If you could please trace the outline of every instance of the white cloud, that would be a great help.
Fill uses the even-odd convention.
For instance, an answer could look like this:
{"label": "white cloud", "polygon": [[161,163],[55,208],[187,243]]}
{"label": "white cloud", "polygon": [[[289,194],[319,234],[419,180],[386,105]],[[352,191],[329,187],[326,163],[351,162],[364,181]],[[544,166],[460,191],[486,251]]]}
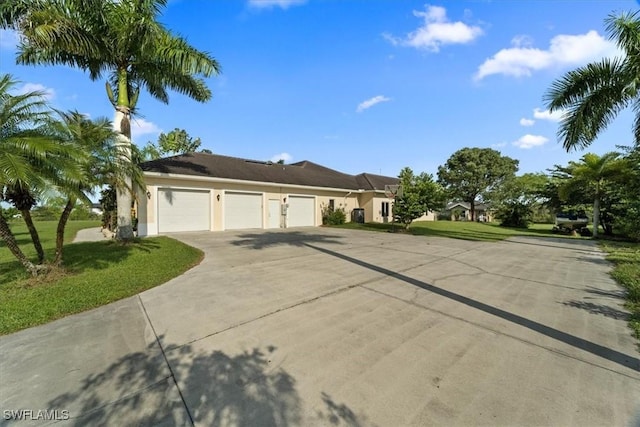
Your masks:
{"label": "white cloud", "polygon": [[17,94],[25,94],[31,92],[36,92],[36,91],[44,93],[44,98],[49,101],[55,98],[55,93],[54,89],[50,88],[38,83],[26,83],[17,90]]}
{"label": "white cloud", "polygon": [[280,160],[284,160],[285,163],[290,163],[293,158],[289,153],[283,152],[279,154],[277,154],[272,156],[270,160],[275,163],[279,161]]}
{"label": "white cloud", "polygon": [[251,7],[260,9],[267,8],[279,7],[283,9],[286,9],[292,6],[300,5],[306,3],[307,0],[249,0],[249,6]]}
{"label": "white cloud", "polygon": [[563,119],[565,112],[561,110],[557,110],[551,113],[549,110],[542,110],[536,107],[533,112],[534,118],[542,120],[546,120],[555,122],[559,122]]}
{"label": "white cloud", "polygon": [[512,144],[517,147],[524,149],[529,149],[537,146],[541,146],[548,142],[548,138],[543,136],[537,135],[526,134],[515,141]]}
{"label": "white cloud", "polygon": [[150,134],[159,134],[162,130],[155,124],[146,120],[141,118],[131,120],[131,131],[132,139],[136,140],[135,139],[140,136]]}
{"label": "white cloud", "polygon": [[535,121],[535,120],[525,118],[521,118],[519,122],[521,126],[529,127],[530,126],[534,125]]}
{"label": "white cloud", "polygon": [[[453,44],[465,44],[474,40],[484,33],[480,27],[468,25],[461,21],[451,22],[446,15],[446,9],[442,7],[426,5],[426,11],[413,11],[414,16],[424,19],[424,24],[414,31],[409,33],[403,38],[395,37],[387,33],[382,36],[395,45],[401,45],[424,49],[437,53],[442,45]],[[468,12],[464,13],[468,16]]]}
{"label": "white cloud", "polygon": [[390,101],[391,99],[381,95],[380,95],[373,97],[362,102],[357,106],[356,111],[357,112],[362,112],[367,109],[379,103],[384,102]]}
{"label": "white cloud", "polygon": [[620,56],[622,54],[613,42],[607,40],[593,30],[581,35],[557,35],[551,39],[549,48],[545,50],[532,47],[529,39],[518,36],[512,40],[513,47],[500,50],[493,56],[480,65],[474,77],[478,81],[490,75],[499,74],[517,77],[530,76],[532,72],[552,67],[579,66],[606,57]]}
{"label": "white cloud", "polygon": [[5,50],[15,50],[19,42],[20,36],[19,38],[19,33],[13,30],[0,29],[0,49]]}

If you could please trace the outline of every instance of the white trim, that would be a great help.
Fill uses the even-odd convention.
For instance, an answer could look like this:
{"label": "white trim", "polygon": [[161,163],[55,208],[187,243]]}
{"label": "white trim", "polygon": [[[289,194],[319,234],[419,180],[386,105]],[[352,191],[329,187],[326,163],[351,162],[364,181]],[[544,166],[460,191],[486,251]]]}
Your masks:
{"label": "white trim", "polygon": [[[357,190],[328,187],[310,186],[272,182],[257,181],[243,180],[224,178],[209,177],[190,175],[166,173],[152,172],[144,172],[144,176],[156,178],[175,179],[181,179],[195,181],[222,183],[229,183],[253,185],[268,187],[294,188],[299,189],[310,189],[318,191],[330,191],[349,192],[362,193],[370,191],[379,191],[377,190],[365,190],[361,189]],[[244,192],[241,189],[240,192]]]}

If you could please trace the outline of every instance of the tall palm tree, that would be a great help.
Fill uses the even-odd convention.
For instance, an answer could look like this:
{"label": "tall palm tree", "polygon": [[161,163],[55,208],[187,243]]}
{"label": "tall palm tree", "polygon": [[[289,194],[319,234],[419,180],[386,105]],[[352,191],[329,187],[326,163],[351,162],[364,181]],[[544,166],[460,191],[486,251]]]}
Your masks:
{"label": "tall palm tree", "polygon": [[633,130],[635,142],[640,143],[640,11],[611,15],[606,20],[606,31],[625,55],[619,58],[601,60],[576,69],[567,73],[561,78],[553,82],[544,97],[547,107],[552,111],[561,111],[565,112],[558,131],[558,136],[567,151],[589,146],[617,115],[620,111],[632,105],[635,115]]}
{"label": "tall palm tree", "polygon": [[579,162],[571,161],[568,166],[564,169],[566,181],[560,188],[560,192],[566,194],[578,188],[587,190],[593,196],[593,233],[594,237],[598,237],[598,227],[600,223],[600,204],[606,182],[622,175],[626,167],[626,161],[620,158],[620,154],[615,152],[608,152],[601,156],[593,153],[588,153],[583,156]]}
{"label": "tall palm tree", "polygon": [[[43,92],[36,91],[20,94],[13,94],[18,83],[9,75],[1,75],[0,80],[0,199],[19,197],[16,193],[27,194],[31,197],[55,183],[61,187],[78,180],[79,172],[75,160],[82,158],[82,154],[69,145],[59,141],[51,131],[50,122],[50,113]],[[37,275],[41,269],[27,258],[19,247],[4,217],[0,213],[0,236],[17,259],[33,275]],[[28,227],[36,248],[40,247],[35,227],[27,221]],[[39,255],[40,262],[44,258]]]}
{"label": "tall palm tree", "polygon": [[[123,158],[131,158],[131,116],[135,109],[140,89],[145,89],[153,97],[168,104],[168,89],[184,94],[199,102],[209,101],[211,92],[201,77],[207,77],[220,72],[219,63],[207,53],[194,49],[184,38],[174,35],[157,21],[161,11],[166,6],[167,0],[123,0],[115,1],[93,0],[44,0],[36,2],[25,0],[15,0],[12,5],[0,10],[0,26],[16,28],[22,32],[23,38],[17,58],[17,63],[29,65],[66,65],[86,70],[92,80],[100,79],[105,73],[109,79],[106,84],[107,94],[115,109],[114,129],[118,132],[119,142],[118,149]],[[118,239],[128,239],[133,237],[131,218],[132,193],[125,188],[131,186],[130,180],[124,187],[118,187]]]}

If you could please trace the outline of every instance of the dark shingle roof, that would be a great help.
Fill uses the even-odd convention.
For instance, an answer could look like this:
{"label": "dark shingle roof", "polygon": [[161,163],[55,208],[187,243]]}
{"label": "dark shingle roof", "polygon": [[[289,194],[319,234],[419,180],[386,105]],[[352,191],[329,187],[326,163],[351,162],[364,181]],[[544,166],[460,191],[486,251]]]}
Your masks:
{"label": "dark shingle roof", "polygon": [[331,188],[375,190],[384,190],[384,184],[397,184],[397,178],[368,174],[364,173],[356,176],[347,174],[307,161],[303,161],[287,165],[202,153],[190,153],[141,163],[142,171],[232,179],[261,182]]}

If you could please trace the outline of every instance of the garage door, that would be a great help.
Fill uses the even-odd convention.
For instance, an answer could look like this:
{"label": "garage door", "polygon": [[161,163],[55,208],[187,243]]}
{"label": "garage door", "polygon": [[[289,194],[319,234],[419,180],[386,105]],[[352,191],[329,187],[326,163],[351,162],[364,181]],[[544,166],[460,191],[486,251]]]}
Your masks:
{"label": "garage door", "polygon": [[315,197],[294,196],[290,196],[288,200],[289,207],[287,213],[288,220],[287,223],[288,227],[315,226]]}
{"label": "garage door", "polygon": [[210,198],[210,192],[206,190],[158,189],[158,228],[159,232],[168,232],[199,231],[210,230],[210,221],[211,217],[210,212],[211,205]]}
{"label": "garage door", "polygon": [[224,209],[225,227],[226,230],[239,229],[262,228],[262,220],[263,216],[262,203],[263,198],[262,194],[258,194],[231,192],[225,192],[225,205]]}

